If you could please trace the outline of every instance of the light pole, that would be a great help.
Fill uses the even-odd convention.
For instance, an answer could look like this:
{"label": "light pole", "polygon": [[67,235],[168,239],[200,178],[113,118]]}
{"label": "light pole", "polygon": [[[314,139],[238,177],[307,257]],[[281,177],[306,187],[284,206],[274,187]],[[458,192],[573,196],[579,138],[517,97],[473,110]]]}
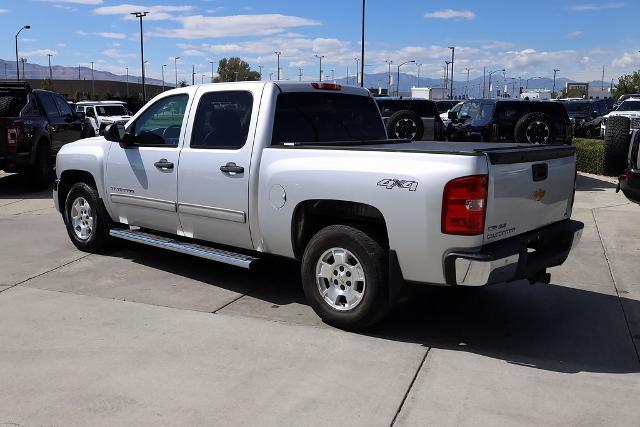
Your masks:
{"label": "light pole", "polygon": [[201,77],[201,84],[204,84],[204,80],[205,74],[202,74]]}
{"label": "light pole", "polygon": [[18,52],[18,38],[21,31],[26,29],[30,29],[32,27],[29,25],[25,25],[16,33],[15,38],[15,48],[16,62],[17,76],[17,80],[20,80],[19,59]]}
{"label": "light pole", "polygon": [[316,54],[314,56],[319,59],[319,81],[322,81],[322,60],[324,57],[324,55],[320,55]]}
{"label": "light pole", "polygon": [[23,77],[26,81],[25,66],[24,64],[27,62],[27,59],[21,56],[20,61],[22,65],[22,71]]}
{"label": "light pole", "polygon": [[166,64],[162,64],[161,71],[162,69],[162,92],[166,91],[165,90],[165,83],[164,70],[167,65]]}
{"label": "light pole", "polygon": [[450,95],[450,99],[453,99],[453,95],[454,77],[454,61],[455,51],[455,47],[449,47],[450,50],[451,48],[451,84]]}
{"label": "light pole", "polygon": [[299,68],[299,81],[302,81],[303,72],[303,68]]}
{"label": "light pole", "polygon": [[262,76],[263,72],[262,74],[263,67],[262,65],[258,65],[259,69],[259,77],[261,82],[262,80]]}
{"label": "light pole", "polygon": [[356,61],[356,83],[355,85],[357,86],[359,82],[359,78],[360,78],[361,80],[362,76],[359,77],[360,69],[359,62],[360,62],[360,58],[356,57],[352,58]]}
{"label": "light pole", "polygon": [[492,86],[491,88],[492,82],[492,75],[498,72],[505,72],[505,69],[499,69],[501,70],[497,70],[491,71],[489,73],[489,98],[492,98]]}
{"label": "light pole", "polygon": [[49,79],[52,84],[52,73],[51,60],[52,54],[47,54],[48,58],[49,75]]}
{"label": "light pole", "polygon": [[402,63],[397,66],[397,72],[396,91],[396,96],[399,96],[399,92],[400,74],[400,67],[408,63],[414,63],[417,61],[413,60],[409,60]]}
{"label": "light pole", "polygon": [[388,66],[387,91],[387,95],[390,96],[391,88],[391,66],[393,62],[392,60],[386,60],[385,62]]}
{"label": "light pole", "polygon": [[449,64],[452,62],[448,61],[445,61],[446,68],[445,69],[445,89],[448,89],[449,85]]}
{"label": "light pole", "polygon": [[366,4],[364,0],[362,2],[362,20],[361,43],[361,81],[360,86],[363,87],[364,85],[364,69],[365,63],[364,65],[365,58],[364,60],[365,52],[365,18]]}
{"label": "light pole", "polygon": [[416,86],[419,87],[420,87],[420,79],[421,67],[424,65],[420,63],[416,63],[417,69],[417,81]]}
{"label": "light pole", "polygon": [[175,86],[177,89],[178,85],[178,79],[177,64],[177,60],[181,58],[182,57],[174,57],[174,61],[175,79]]}
{"label": "light pole", "polygon": [[561,70],[557,69],[554,69],[553,85],[552,96],[555,96],[557,99],[556,90],[556,74]]}
{"label": "light pole", "polygon": [[95,100],[95,89],[94,70],[94,63],[92,60],[91,65],[91,69],[92,87],[92,97],[91,95],[92,100]]}
{"label": "light pole", "polygon": [[146,103],[146,98],[145,75],[144,47],[143,40],[143,17],[144,17],[151,12],[144,11],[146,12],[132,12],[131,14],[138,18],[139,18],[140,32],[141,61],[142,67],[142,85],[143,103]]}
{"label": "light pole", "polygon": [[470,69],[469,67],[465,67],[465,70],[467,74],[466,84],[465,91],[465,98],[468,99],[469,91],[469,77]]}
{"label": "light pole", "polygon": [[536,76],[536,77],[527,78],[525,81],[525,88],[529,89],[528,88],[528,86],[529,80],[536,79],[541,79],[544,77],[540,76]]}
{"label": "light pole", "polygon": [[209,62],[211,65],[211,83],[213,83],[214,79],[214,61],[209,61]]}
{"label": "light pole", "polygon": [[283,53],[280,51],[276,51],[274,52],[277,57],[277,78],[278,82],[281,78],[280,69],[280,55]]}
{"label": "light pole", "polygon": [[129,69],[128,67],[124,67],[126,68],[126,94],[127,100],[129,97]]}

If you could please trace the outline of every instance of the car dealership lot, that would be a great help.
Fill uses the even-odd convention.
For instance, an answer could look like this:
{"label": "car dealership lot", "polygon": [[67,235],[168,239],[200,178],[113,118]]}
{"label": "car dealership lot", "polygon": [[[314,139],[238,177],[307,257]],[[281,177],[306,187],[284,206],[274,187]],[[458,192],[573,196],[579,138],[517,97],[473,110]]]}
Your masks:
{"label": "car dealership lot", "polygon": [[640,240],[640,208],[614,192],[614,183],[598,177],[580,175],[574,217],[586,223],[582,241],[564,265],[552,270],[552,285],[519,283],[480,289],[422,288],[386,322],[364,334],[351,334],[325,326],[305,303],[294,263],[270,258],[254,271],[246,271],[151,248],[125,244],[104,256],[78,252],[70,242],[48,192],[32,193],[21,188],[16,176],[0,176],[0,382],[4,396],[0,401],[0,423],[27,425],[200,424],[322,425],[527,424],[595,424],[638,425],[640,421]]}

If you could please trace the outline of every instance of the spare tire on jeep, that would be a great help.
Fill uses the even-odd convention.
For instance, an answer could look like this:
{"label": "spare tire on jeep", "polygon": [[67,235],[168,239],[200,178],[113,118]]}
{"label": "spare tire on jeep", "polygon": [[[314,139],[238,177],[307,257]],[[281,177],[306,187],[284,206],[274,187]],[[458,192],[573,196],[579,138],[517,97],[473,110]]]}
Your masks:
{"label": "spare tire on jeep", "polygon": [[626,166],[626,161],[630,143],[630,118],[621,116],[612,116],[607,119],[602,158],[602,162],[603,174],[607,176],[617,176],[623,172]]}
{"label": "spare tire on jeep", "polygon": [[424,133],[424,125],[421,119],[414,111],[408,110],[400,110],[390,116],[386,124],[387,133],[389,138],[394,139],[422,140]]}
{"label": "spare tire on jeep", "polygon": [[539,112],[534,112],[523,115],[516,124],[514,130],[514,139],[516,143],[533,144],[547,144],[554,141],[554,124],[550,116],[545,113]]}

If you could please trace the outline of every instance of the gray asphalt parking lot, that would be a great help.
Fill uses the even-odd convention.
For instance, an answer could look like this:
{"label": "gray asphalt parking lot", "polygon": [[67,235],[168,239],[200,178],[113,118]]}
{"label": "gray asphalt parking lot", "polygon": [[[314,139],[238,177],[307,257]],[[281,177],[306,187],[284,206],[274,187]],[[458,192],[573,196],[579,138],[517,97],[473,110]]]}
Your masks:
{"label": "gray asphalt parking lot", "polygon": [[0,385],[0,425],[258,424],[263,425],[553,425],[640,425],[640,207],[627,202],[609,179],[580,175],[574,217],[586,223],[582,241],[565,265],[552,270],[552,285],[520,283],[477,289],[422,288],[381,325],[364,334],[347,333],[323,325],[304,301],[295,263],[273,259],[251,272],[146,247],[124,244],[109,254],[91,255],[77,251],[68,238],[48,192],[30,193],[19,184],[18,176],[0,175]]}

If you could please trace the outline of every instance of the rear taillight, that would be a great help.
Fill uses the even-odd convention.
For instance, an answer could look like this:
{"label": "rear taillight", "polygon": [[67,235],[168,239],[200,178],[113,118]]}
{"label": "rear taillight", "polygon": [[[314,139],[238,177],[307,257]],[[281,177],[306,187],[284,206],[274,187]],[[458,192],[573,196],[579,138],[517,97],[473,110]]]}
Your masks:
{"label": "rear taillight", "polygon": [[487,187],[488,181],[486,175],[475,175],[455,179],[448,182],[445,187],[443,196],[442,213],[442,231],[444,234],[467,235],[476,235],[483,234],[484,227],[487,197]]}
{"label": "rear taillight", "polygon": [[335,91],[339,91],[341,90],[341,86],[340,84],[332,83],[323,83],[313,82],[315,83],[311,83],[311,85],[314,89],[325,90]]}
{"label": "rear taillight", "polygon": [[7,128],[7,147],[15,147],[22,142],[22,132],[21,127],[11,124]]}
{"label": "rear taillight", "polygon": [[629,167],[633,169],[638,169],[638,156],[640,149],[640,135],[637,135],[634,140],[631,147],[629,163]]}

